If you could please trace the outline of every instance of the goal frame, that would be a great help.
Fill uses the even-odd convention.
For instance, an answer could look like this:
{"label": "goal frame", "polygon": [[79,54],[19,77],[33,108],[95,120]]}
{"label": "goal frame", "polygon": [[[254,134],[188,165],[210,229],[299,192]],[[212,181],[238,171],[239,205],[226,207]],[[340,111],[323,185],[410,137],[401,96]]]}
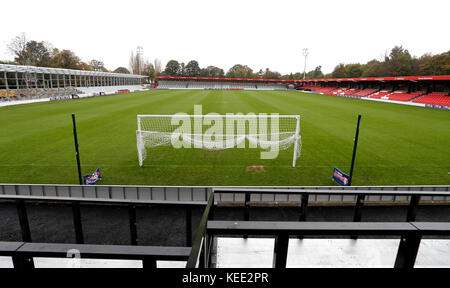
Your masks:
{"label": "goal frame", "polygon": [[[220,114],[216,115],[191,115],[183,114],[161,115],[154,115],[150,114],[146,115],[141,114],[137,116],[137,124],[138,128],[137,133],[139,139],[137,139],[138,154],[139,166],[143,167],[143,156],[140,149],[146,149],[145,145],[142,141],[143,137],[142,134],[143,130],[141,130],[141,118],[159,118],[163,117],[172,118],[215,118],[219,117],[228,118],[275,118],[273,117],[282,118],[296,118],[296,125],[295,132],[289,132],[291,133],[295,133],[294,150],[293,158],[292,163],[292,167],[296,167],[297,154],[299,151],[299,140],[301,139],[300,132],[300,115],[270,115],[266,114],[262,115],[224,115]],[[149,130],[144,132],[150,132]]]}

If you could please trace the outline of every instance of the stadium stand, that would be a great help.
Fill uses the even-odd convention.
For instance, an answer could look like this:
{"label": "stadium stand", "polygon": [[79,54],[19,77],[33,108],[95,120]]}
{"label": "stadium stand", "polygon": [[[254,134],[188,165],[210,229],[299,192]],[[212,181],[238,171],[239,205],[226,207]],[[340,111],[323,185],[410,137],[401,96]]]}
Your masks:
{"label": "stadium stand", "polygon": [[343,92],[343,95],[353,95],[361,90],[356,88],[355,88],[351,88]]}
{"label": "stadium stand", "polygon": [[423,91],[420,91],[408,93],[405,91],[395,91],[390,95],[388,96],[389,100],[403,101],[409,101],[420,96],[424,95],[427,92]]}
{"label": "stadium stand", "polygon": [[366,97],[380,90],[378,89],[363,89],[351,95],[361,97]]}
{"label": "stadium stand", "polygon": [[226,90],[239,90],[243,89],[248,90],[288,90],[286,83],[260,83],[237,81],[229,81],[225,80],[221,81],[178,81],[168,80],[159,80],[156,88],[165,89],[203,89]]}
{"label": "stadium stand", "polygon": [[393,91],[387,90],[381,90],[381,91],[374,93],[368,97],[370,98],[374,98],[381,99],[381,98],[389,96],[392,92]]}
{"label": "stadium stand", "polygon": [[414,100],[412,102],[416,103],[420,103],[437,105],[450,106],[450,99],[449,92],[432,92],[432,93],[425,95]]}
{"label": "stadium stand", "polygon": [[145,90],[142,85],[126,85],[124,86],[109,86],[87,87],[78,87],[77,90],[82,93],[81,94],[77,93],[79,97],[86,97],[102,95],[106,95],[119,93],[119,91],[129,90],[131,92],[137,91],[141,91]]}

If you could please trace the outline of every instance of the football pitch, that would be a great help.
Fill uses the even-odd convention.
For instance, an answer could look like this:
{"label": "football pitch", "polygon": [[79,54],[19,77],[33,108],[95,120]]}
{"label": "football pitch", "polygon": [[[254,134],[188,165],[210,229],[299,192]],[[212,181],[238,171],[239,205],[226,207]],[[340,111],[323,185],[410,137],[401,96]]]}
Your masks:
{"label": "football pitch", "polygon": [[[43,183],[78,184],[71,114],[76,113],[79,145],[83,175],[90,174],[99,167],[103,177],[99,184],[144,185],[337,185],[332,179],[333,166],[349,173],[356,123],[358,114],[362,115],[361,127],[352,185],[450,185],[450,111],[400,105],[290,91],[226,91],[204,90],[154,90],[149,91],[98,97],[12,106],[0,108],[0,183]],[[282,115],[301,115],[302,152],[296,167],[292,167],[293,148],[281,151],[275,160],[260,160],[260,149],[232,149],[217,151],[163,147],[148,149],[143,168],[139,167],[136,144],[137,114],[171,114],[182,112],[193,114],[195,104],[202,104],[203,113],[278,113]],[[253,165],[262,166],[252,170]]]}

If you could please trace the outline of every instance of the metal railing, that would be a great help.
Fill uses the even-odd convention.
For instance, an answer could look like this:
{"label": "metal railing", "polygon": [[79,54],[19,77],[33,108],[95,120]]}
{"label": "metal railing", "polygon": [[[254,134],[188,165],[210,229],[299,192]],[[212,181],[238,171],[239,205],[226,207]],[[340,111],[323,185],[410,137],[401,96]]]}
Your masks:
{"label": "metal railing", "polygon": [[[275,267],[282,267],[285,263],[284,255],[289,236],[296,236],[300,238],[306,235],[348,235],[354,238],[361,235],[372,236],[378,235],[397,236],[402,238],[395,267],[412,267],[417,251],[413,252],[420,244],[420,240],[423,235],[449,235],[450,228],[448,223],[413,223],[422,197],[450,197],[450,193],[444,187],[443,191],[413,190],[406,191],[381,189],[377,190],[361,189],[334,189],[280,188],[276,189],[239,187],[217,187],[205,191],[209,195],[208,202],[191,200],[187,201],[151,200],[137,199],[100,199],[69,197],[60,196],[56,197],[1,194],[0,201],[12,201],[16,204],[22,236],[22,241],[28,244],[32,241],[26,207],[26,203],[37,202],[58,205],[70,205],[72,209],[73,222],[77,244],[84,244],[80,205],[119,205],[128,207],[128,212],[130,227],[130,243],[134,248],[138,243],[136,220],[136,206],[179,207],[186,210],[186,246],[191,247],[186,267],[191,268],[209,266],[214,237],[221,234],[248,235],[266,235],[277,237],[275,243]],[[253,194],[266,195],[284,195],[297,197],[297,203],[299,207],[299,222],[249,222],[252,203]],[[317,195],[344,196],[350,196],[356,199],[354,203],[353,222],[326,223],[314,222],[306,222],[310,198]],[[406,197],[408,204],[405,222],[401,223],[376,223],[360,222],[366,197],[377,196],[391,196]],[[228,222],[214,221],[215,210],[220,198],[227,193],[242,198],[244,202],[244,222]],[[194,241],[192,242],[192,208],[204,208]],[[63,251],[57,246],[51,246],[47,252],[50,256],[52,248],[59,255],[57,251]],[[116,244],[112,247],[100,245],[106,249],[102,257],[107,254],[107,249],[114,251]],[[19,246],[23,249],[31,246]]]}
{"label": "metal railing", "polygon": [[297,202],[300,206],[299,221],[306,221],[307,217],[307,208],[310,202],[311,196],[323,195],[338,196],[352,196],[354,200],[354,209],[353,220],[358,223],[361,219],[363,206],[367,198],[373,196],[399,196],[404,197],[407,201],[408,208],[406,217],[406,221],[415,221],[417,211],[420,201],[423,197],[450,197],[450,192],[444,191],[425,191],[419,190],[415,191],[385,190],[338,190],[316,189],[268,189],[264,188],[258,189],[219,188],[218,188],[213,188],[214,195],[221,194],[239,194],[243,195],[242,199],[244,204],[244,220],[248,221],[250,218],[251,196],[255,194],[266,195],[296,195],[298,198]]}
{"label": "metal railing", "polygon": [[[245,221],[241,222],[231,221],[209,221],[206,226],[205,238],[210,239],[219,235],[262,235],[275,237],[273,257],[273,268],[286,268],[289,242],[289,236],[342,236],[346,235],[371,236],[397,236],[401,238],[395,261],[394,268],[413,268],[414,266],[417,254],[423,236],[446,236],[450,235],[450,223],[418,222],[375,222],[364,222],[360,223],[350,222],[279,222]],[[210,258],[206,258],[203,267],[209,267]],[[208,254],[208,250],[204,250],[203,254]],[[207,245],[204,249],[211,249]]]}
{"label": "metal railing", "polygon": [[[149,186],[127,185],[76,185],[54,184],[0,184],[0,195],[20,195],[33,196],[56,197],[92,198],[107,199],[127,199],[148,201],[149,200],[192,201],[207,201],[210,193],[214,189],[238,189],[242,190],[263,189],[273,189],[275,193],[253,194],[251,200],[255,202],[279,202],[294,203],[299,201],[299,195],[288,195],[278,192],[281,190],[318,190],[337,191],[348,190],[353,191],[364,190],[397,191],[424,191],[449,192],[448,196],[424,196],[422,200],[431,202],[446,201],[450,201],[450,186],[446,185],[397,186],[353,186],[349,187],[335,186],[297,186],[275,187],[246,186],[242,187],[232,186],[212,187],[214,186]],[[309,200],[311,204],[349,203],[356,200],[356,196],[348,194],[346,195],[332,194],[323,193],[325,194],[311,194]],[[367,202],[380,203],[400,203],[409,201],[409,197],[402,195],[370,195],[366,200]],[[224,193],[216,193],[216,201],[225,202],[237,202],[242,201],[242,194]]]}
{"label": "metal railing", "polygon": [[136,217],[136,207],[176,207],[185,210],[186,232],[186,246],[190,247],[192,242],[192,208],[204,208],[207,202],[201,201],[169,201],[153,200],[149,201],[137,200],[96,199],[83,198],[55,197],[22,196],[10,195],[0,195],[0,200],[7,201],[12,201],[16,204],[20,227],[23,242],[32,242],[32,240],[28,218],[26,204],[39,202],[42,203],[57,205],[70,205],[72,209],[73,224],[75,233],[75,243],[80,244],[84,244],[83,227],[82,223],[80,206],[85,205],[116,205],[128,207],[128,211],[130,235],[130,245],[138,245],[138,239]]}
{"label": "metal railing", "polygon": [[73,244],[32,243],[16,242],[0,242],[0,255],[12,257],[13,265],[15,269],[22,270],[35,268],[33,257],[54,258],[65,258],[69,256],[75,256],[71,253],[79,253],[78,257],[82,257],[93,259],[118,259],[141,260],[144,269],[149,269],[157,268],[157,260],[170,261],[186,261],[190,253],[191,247],[170,247],[148,246],[105,245]]}
{"label": "metal railing", "polygon": [[[266,222],[268,223],[278,223],[282,228],[284,224],[289,225],[295,225],[299,224],[296,231],[289,234],[283,236],[280,241],[287,245],[289,235],[294,235],[301,239],[305,234],[312,235],[303,231],[304,227],[310,227],[311,232],[316,223],[318,227],[325,224],[318,222],[306,222],[307,218],[309,199],[311,195],[327,194],[334,195],[352,195],[356,197],[353,214],[353,222],[336,222],[343,223],[341,227],[354,227],[346,232],[335,233],[332,229],[334,224],[333,222],[326,233],[318,234],[313,233],[313,235],[334,235],[347,235],[354,239],[361,235],[377,235],[398,236],[402,237],[401,244],[405,241],[418,244],[421,244],[405,238],[410,236],[408,231],[400,229],[393,234],[391,230],[383,232],[383,229],[391,229],[390,223],[377,222],[382,226],[377,226],[377,223],[361,222],[362,215],[365,198],[372,195],[395,195],[408,197],[409,200],[407,212],[405,216],[405,223],[399,223],[400,227],[407,227],[414,230],[417,235],[417,229],[412,228],[410,222],[415,221],[417,212],[421,197],[450,196],[450,193],[446,191],[419,191],[377,190],[340,190],[336,191],[313,189],[249,189],[227,188],[213,188],[208,203],[201,220],[186,268],[204,267],[208,267],[211,259],[211,251],[213,240],[215,235],[219,234],[211,223],[220,223],[214,220],[214,208],[217,202],[215,198],[217,193],[226,194],[244,194],[244,222],[227,221],[222,224],[227,224],[230,229],[224,234],[237,234],[242,235],[245,239],[250,234],[260,234],[257,229],[257,233],[253,233],[252,229],[259,227],[259,223],[266,223],[264,222],[250,221],[251,199],[251,194],[275,194],[298,195],[300,196],[299,222]],[[429,228],[439,226],[439,229],[449,229],[445,232],[440,234],[438,230],[434,231],[438,235],[450,235],[450,226],[445,226],[450,224],[444,223],[442,225],[430,222],[428,227],[423,227],[427,224],[420,224],[424,231]],[[396,267],[410,267],[411,261],[403,263],[402,254],[398,254],[398,264],[396,260]],[[269,230],[271,224],[264,224],[268,233],[263,235],[270,235],[275,236],[279,234]],[[374,225],[380,229],[367,234],[367,230]],[[235,231],[231,228],[235,227],[233,223],[237,223],[241,227]],[[405,248],[401,245],[400,249],[409,251],[410,243]],[[281,262],[275,267],[279,267],[284,262]],[[305,226],[301,223],[309,223]],[[276,247],[275,254],[278,251]]]}

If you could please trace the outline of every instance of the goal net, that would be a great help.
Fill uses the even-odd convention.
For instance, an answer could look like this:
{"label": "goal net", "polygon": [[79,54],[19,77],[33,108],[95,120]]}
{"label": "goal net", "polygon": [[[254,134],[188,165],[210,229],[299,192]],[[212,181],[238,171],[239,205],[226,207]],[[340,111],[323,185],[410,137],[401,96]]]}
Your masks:
{"label": "goal net", "polygon": [[275,159],[278,155],[278,151],[287,149],[294,144],[294,154],[291,166],[295,167],[297,158],[300,157],[302,144],[300,133],[300,115],[261,114],[257,115],[238,115],[234,114],[220,115],[211,113],[207,115],[189,115],[185,114],[163,115],[137,115],[138,129],[136,133],[139,165],[142,166],[147,154],[146,150],[160,146],[172,146],[176,148],[194,148],[212,150],[221,150],[235,148],[253,148],[262,149],[261,159]]}

